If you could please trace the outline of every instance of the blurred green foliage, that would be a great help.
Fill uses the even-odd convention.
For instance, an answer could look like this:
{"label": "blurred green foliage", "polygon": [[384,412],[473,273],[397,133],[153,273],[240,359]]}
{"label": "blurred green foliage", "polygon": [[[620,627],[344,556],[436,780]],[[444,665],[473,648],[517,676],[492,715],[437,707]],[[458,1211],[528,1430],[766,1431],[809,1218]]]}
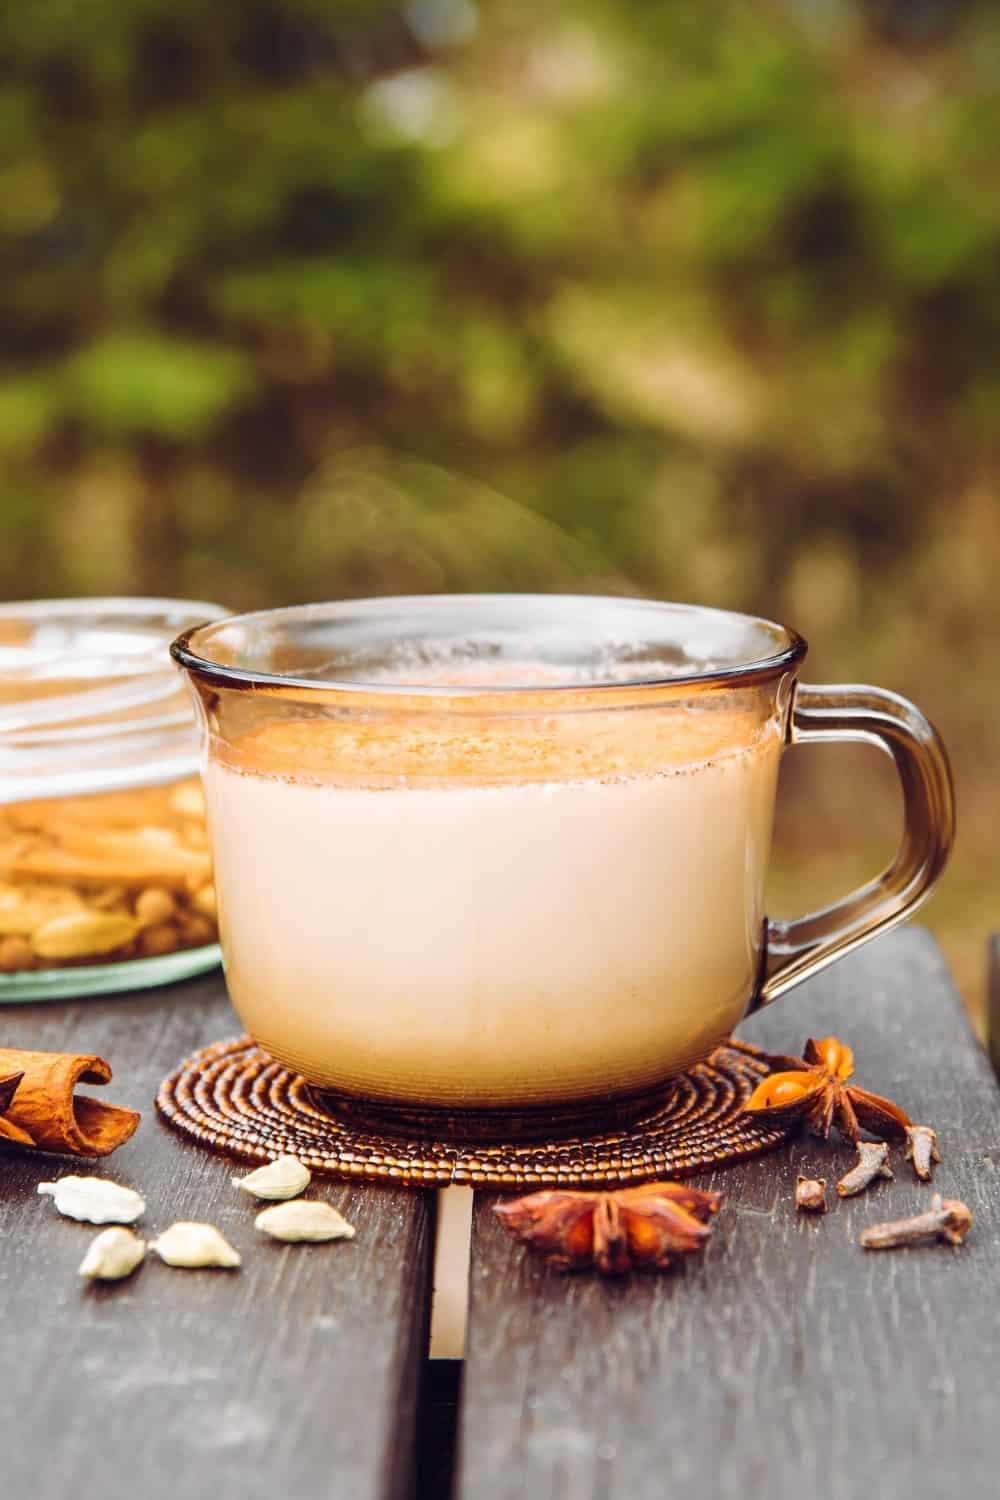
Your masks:
{"label": "blurred green foliage", "polygon": [[969,787],[985,785],[1000,747],[991,680],[1000,639],[997,417],[1000,404],[1000,13],[972,0],[548,0],[168,0],[40,0],[0,11],[0,269],[4,284],[0,402],[0,587],[8,597],[85,592],[182,593],[244,607],[370,591],[510,587],[636,590],[786,615],[816,642],[814,671],[881,679],[922,699],[945,724]]}

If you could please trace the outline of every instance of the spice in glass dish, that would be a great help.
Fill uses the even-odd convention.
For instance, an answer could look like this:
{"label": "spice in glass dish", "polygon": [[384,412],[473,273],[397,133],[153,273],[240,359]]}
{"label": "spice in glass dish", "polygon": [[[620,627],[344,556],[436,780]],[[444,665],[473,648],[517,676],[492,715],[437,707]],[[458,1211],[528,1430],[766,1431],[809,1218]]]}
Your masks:
{"label": "spice in glass dish", "polygon": [[172,786],[130,789],[122,792],[24,802],[0,809],[0,971],[11,973],[99,961],[158,956],[218,941],[215,898],[201,790],[197,780],[187,779]]}
{"label": "spice in glass dish", "polygon": [[187,977],[219,962],[215,896],[193,717],[186,691],[169,657],[169,644],[184,623],[223,615],[216,605],[148,599],[83,599],[0,605],[0,1002],[127,990]]}

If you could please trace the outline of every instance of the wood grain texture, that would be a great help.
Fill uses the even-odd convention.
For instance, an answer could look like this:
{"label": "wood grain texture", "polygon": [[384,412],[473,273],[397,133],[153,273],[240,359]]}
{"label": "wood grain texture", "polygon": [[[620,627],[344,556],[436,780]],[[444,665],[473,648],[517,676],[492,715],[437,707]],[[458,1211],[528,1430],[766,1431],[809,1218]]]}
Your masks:
{"label": "wood grain texture", "polygon": [[994,934],[988,939],[987,956],[987,1042],[989,1053],[995,1071],[1000,1078],[1000,935]]}
{"label": "wood grain texture", "polygon": [[[91,1166],[21,1154],[0,1155],[0,1323],[6,1372],[0,1422],[4,1493],[45,1500],[86,1493],[106,1500],[211,1495],[213,1500],[310,1499],[366,1500],[411,1493],[419,1374],[426,1348],[433,1210],[428,1196],[399,1189],[355,1188],[316,1178],[309,1193],[334,1203],[358,1229],[353,1243],[284,1247],[255,1233],[255,1203],[232,1188],[229,1177],[249,1169],[186,1144],[157,1118],[152,1100],[161,1077],[193,1048],[239,1030],[218,975],[128,999],[12,1008],[0,1013],[0,1034],[7,1045],[96,1052],[110,1060],[116,1076],[104,1092],[113,1101],[143,1110],[138,1135],[105,1163]],[[50,1200],[36,1195],[37,1182],[69,1172],[92,1170],[139,1188],[148,1201],[139,1229],[149,1237],[178,1218],[214,1222],[245,1257],[241,1272],[176,1270],[150,1257],[133,1278],[116,1286],[86,1288],[75,1272],[95,1229],[59,1218]]]}
{"label": "wood grain texture", "polygon": [[1000,1341],[1000,1102],[989,1062],[971,1034],[943,961],[928,934],[911,929],[874,942],[748,1023],[744,1034],[773,1050],[798,1051],[807,1036],[837,1033],[856,1047],[859,1081],[894,1097],[918,1120],[938,1127],[943,1158],[936,1185],[972,1206],[977,1221],[963,1250],[940,1246],[874,1254],[856,1245],[863,1226],[927,1207],[933,1189],[917,1184],[898,1150],[892,1154],[897,1178],[834,1206],[823,1219],[795,1215],[792,1198],[798,1170],[836,1180],[854,1159],[850,1147],[807,1140],[750,1163],[695,1180],[727,1195],[708,1252],[676,1272],[612,1282],[551,1272],[509,1240],[489,1210],[494,1197],[480,1194],[476,1206],[458,1488],[462,1500],[619,1500],[662,1500],[698,1494],[713,1499],[932,1500],[949,1493],[992,1500],[1000,1486],[1000,1424],[995,1413]]}

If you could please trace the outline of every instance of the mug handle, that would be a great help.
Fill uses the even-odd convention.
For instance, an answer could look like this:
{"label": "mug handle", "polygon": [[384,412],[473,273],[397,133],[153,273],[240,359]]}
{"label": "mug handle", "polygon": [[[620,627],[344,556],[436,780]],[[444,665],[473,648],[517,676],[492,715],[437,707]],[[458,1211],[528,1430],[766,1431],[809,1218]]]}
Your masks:
{"label": "mug handle", "polygon": [[849,740],[878,746],[893,758],[902,784],[904,823],[901,845],[892,863],[877,877],[832,905],[792,921],[766,921],[762,978],[754,1009],[767,1005],[878,933],[898,924],[926,898],[944,867],[953,842],[955,819],[952,779],[944,745],[932,725],[912,703],[889,691],[869,686],[800,684],[795,691],[789,721],[788,744]]}

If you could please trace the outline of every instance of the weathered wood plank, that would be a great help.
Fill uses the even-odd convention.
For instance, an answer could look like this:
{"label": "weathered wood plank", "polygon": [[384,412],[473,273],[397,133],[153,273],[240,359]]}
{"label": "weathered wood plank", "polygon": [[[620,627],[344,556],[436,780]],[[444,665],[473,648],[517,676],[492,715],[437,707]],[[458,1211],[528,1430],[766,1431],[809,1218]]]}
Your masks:
{"label": "weathered wood plank", "polygon": [[994,934],[989,938],[987,952],[987,1045],[994,1070],[1000,1078],[1000,935]]}
{"label": "weathered wood plank", "polygon": [[4,1399],[0,1404],[0,1438],[4,1492],[48,1500],[79,1492],[111,1499],[211,1494],[214,1500],[336,1497],[351,1500],[410,1494],[418,1381],[426,1346],[433,1208],[426,1195],[315,1180],[315,1192],[337,1205],[358,1228],[354,1243],[312,1247],[279,1246],[254,1232],[254,1206],[230,1187],[230,1174],[247,1169],[188,1145],[157,1118],[152,1100],[162,1075],[194,1047],[238,1030],[219,977],[127,999],[8,1009],[0,1015],[0,1032],[6,1045],[97,1052],[108,1058],[116,1073],[107,1097],[144,1111],[138,1135],[98,1170],[142,1189],[148,1204],[143,1226],[149,1234],[181,1217],[215,1222],[245,1257],[239,1273],[174,1271],[151,1258],[128,1284],[87,1290],[75,1275],[93,1228],[62,1220],[36,1192],[36,1182],[77,1168],[57,1159],[0,1155],[0,1322],[5,1359]]}
{"label": "weathered wood plank", "polygon": [[1000,1427],[995,1416],[1000,1279],[1000,1102],[988,1061],[970,1033],[941,956],[925,932],[886,936],[746,1025],[746,1035],[773,1049],[796,1050],[807,1036],[838,1032],[857,1048],[860,1078],[939,1128],[943,1156],[937,1185],[972,1205],[977,1220],[967,1245],[867,1255],[855,1243],[864,1225],[926,1207],[932,1190],[914,1182],[909,1166],[897,1160],[897,1180],[837,1206],[821,1221],[795,1216],[791,1198],[798,1169],[835,1179],[853,1158],[850,1149],[808,1142],[702,1180],[727,1194],[709,1251],[676,1273],[612,1283],[550,1272],[507,1240],[480,1194],[476,1207],[458,1489],[464,1499],[662,1500],[698,1494],[717,1500],[800,1500],[807,1494],[830,1500],[933,1500],[945,1493],[992,1498],[1000,1481]]}

